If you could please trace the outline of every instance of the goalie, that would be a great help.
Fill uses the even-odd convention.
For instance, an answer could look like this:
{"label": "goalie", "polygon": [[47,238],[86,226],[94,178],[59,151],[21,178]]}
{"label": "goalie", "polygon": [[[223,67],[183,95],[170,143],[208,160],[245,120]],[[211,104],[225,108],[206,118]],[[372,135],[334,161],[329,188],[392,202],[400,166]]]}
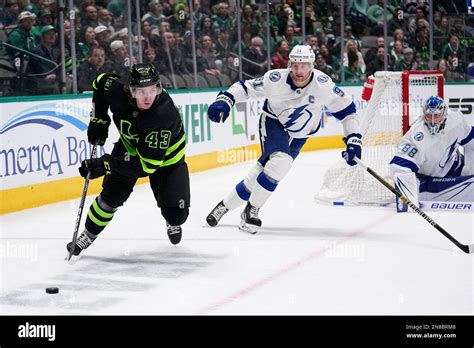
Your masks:
{"label": "goalie", "polygon": [[[471,119],[457,111],[450,110],[443,99],[437,96],[430,96],[423,106],[423,113],[404,136],[398,145],[396,154],[391,161],[391,173],[397,190],[419,207],[419,201],[466,202],[474,202],[474,190],[469,183],[474,183],[474,125]],[[397,211],[407,211],[407,206],[397,199]]]}

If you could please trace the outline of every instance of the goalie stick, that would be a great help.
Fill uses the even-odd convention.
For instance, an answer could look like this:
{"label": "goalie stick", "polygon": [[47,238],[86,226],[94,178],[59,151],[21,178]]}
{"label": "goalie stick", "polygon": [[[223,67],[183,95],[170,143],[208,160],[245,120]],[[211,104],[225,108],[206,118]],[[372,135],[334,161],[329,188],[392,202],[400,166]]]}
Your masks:
{"label": "goalie stick", "polygon": [[[70,262],[72,255],[73,251],[75,250],[78,232],[82,216],[83,209],[88,188],[90,179],[91,172],[89,169],[87,176],[86,176],[84,185],[80,202],[79,207],[78,215],[77,216],[73,235],[71,247],[67,256],[66,261]],[[91,159],[95,157],[97,149],[97,145],[94,145],[92,149]]]}
{"label": "goalie stick", "polygon": [[391,185],[373,170],[369,167],[364,164],[361,160],[356,157],[353,159],[370,174],[388,189],[406,204],[440,232],[453,243],[463,251],[468,254],[474,252],[474,244],[469,245],[465,245],[461,243],[457,240],[443,228],[439,225],[430,217],[424,212],[399,192]]}

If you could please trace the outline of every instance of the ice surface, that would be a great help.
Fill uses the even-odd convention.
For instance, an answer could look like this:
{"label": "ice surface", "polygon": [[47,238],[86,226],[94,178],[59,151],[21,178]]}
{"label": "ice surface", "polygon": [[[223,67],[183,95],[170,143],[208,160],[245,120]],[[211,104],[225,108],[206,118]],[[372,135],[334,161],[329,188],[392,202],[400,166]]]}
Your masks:
{"label": "ice surface", "polygon": [[[192,204],[189,219],[183,227],[183,241],[177,246],[171,245],[166,235],[165,222],[158,209],[148,185],[137,186],[129,200],[115,215],[114,219],[76,265],[71,266],[64,261],[65,245],[71,240],[79,199],[1,216],[0,259],[0,314],[211,314],[308,314],[312,315],[399,314],[473,314],[474,285],[474,255],[466,255],[415,213],[397,214],[391,208],[337,207],[320,205],[313,202],[313,194],[319,189],[324,171],[340,156],[339,151],[332,150],[301,154],[290,172],[261,211],[263,227],[255,236],[237,230],[241,208],[227,214],[216,228],[205,227],[205,216],[250,169],[252,162],[191,174]],[[430,212],[430,216],[461,242],[467,244],[473,241],[474,214]],[[61,290],[57,295],[45,294],[45,287],[56,286]],[[88,196],[83,221],[94,196]]]}

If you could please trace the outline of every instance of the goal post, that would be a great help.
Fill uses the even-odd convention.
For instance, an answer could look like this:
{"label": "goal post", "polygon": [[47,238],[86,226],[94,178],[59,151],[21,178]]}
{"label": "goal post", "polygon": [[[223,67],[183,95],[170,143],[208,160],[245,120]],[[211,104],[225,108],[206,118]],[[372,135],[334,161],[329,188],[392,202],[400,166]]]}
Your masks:
{"label": "goal post", "polygon": [[[361,114],[362,154],[363,161],[391,183],[389,163],[396,151],[396,147],[404,133],[408,131],[411,124],[421,115],[423,104],[429,96],[436,95],[444,98],[444,81],[442,73],[438,71],[413,71],[395,72],[381,71],[374,74],[374,86],[371,97],[363,115]],[[321,188],[314,196],[317,201],[339,205],[386,205],[394,202],[394,196],[371,177],[366,175],[360,166],[348,166],[342,158],[326,171]]]}

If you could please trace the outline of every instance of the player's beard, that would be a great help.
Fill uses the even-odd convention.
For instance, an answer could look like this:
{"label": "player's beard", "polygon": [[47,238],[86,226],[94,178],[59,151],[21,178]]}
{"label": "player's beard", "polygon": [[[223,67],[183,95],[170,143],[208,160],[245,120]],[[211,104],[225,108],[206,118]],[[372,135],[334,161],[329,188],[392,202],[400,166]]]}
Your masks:
{"label": "player's beard", "polygon": [[297,76],[297,75],[293,73],[292,72],[291,77],[295,86],[300,87],[304,87],[308,82],[311,76],[311,70],[306,76],[302,75]]}

